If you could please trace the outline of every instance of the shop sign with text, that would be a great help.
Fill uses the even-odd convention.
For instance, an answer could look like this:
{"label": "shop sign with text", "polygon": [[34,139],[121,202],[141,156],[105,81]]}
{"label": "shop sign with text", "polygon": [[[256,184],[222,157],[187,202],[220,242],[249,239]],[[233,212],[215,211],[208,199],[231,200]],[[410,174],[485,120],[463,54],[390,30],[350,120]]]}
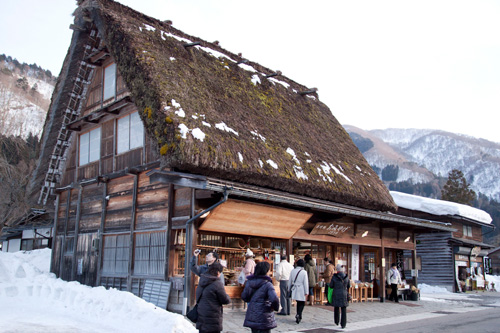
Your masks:
{"label": "shop sign with text", "polygon": [[340,237],[353,228],[353,224],[351,223],[326,222],[319,222],[321,223],[317,223],[313,229],[310,234],[315,234],[320,235],[324,234],[336,237]]}

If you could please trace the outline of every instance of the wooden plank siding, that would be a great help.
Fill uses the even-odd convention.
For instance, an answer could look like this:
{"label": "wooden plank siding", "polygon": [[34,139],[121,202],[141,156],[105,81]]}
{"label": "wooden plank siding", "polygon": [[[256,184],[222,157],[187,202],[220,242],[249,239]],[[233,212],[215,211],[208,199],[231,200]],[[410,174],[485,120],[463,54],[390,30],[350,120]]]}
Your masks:
{"label": "wooden plank siding", "polygon": [[417,241],[417,256],[421,257],[422,270],[419,271],[418,282],[433,285],[445,287],[451,291],[454,287],[454,269],[453,248],[449,242],[452,234],[444,232],[443,233],[421,234],[416,237]]}

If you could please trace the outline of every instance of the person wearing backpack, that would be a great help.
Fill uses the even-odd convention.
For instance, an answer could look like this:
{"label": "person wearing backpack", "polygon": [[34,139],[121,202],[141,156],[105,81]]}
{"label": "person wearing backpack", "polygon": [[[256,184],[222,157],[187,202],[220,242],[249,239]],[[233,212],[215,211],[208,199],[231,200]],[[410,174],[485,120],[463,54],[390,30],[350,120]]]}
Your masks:
{"label": "person wearing backpack", "polygon": [[253,275],[248,276],[244,289],[241,296],[242,300],[248,303],[248,305],[243,326],[251,328],[252,333],[266,333],[271,332],[271,329],[277,327],[274,312],[279,310],[280,303],[276,292],[272,283],[272,279],[267,275],[271,265],[267,262],[263,261],[256,264]]}
{"label": "person wearing backpack", "polygon": [[347,312],[346,308],[348,305],[348,292],[350,284],[349,278],[347,276],[344,272],[341,264],[337,264],[336,267],[337,272],[332,276],[329,287],[333,290],[332,297],[332,304],[334,307],[334,321],[336,325],[340,324],[342,328],[346,328],[347,316]]}

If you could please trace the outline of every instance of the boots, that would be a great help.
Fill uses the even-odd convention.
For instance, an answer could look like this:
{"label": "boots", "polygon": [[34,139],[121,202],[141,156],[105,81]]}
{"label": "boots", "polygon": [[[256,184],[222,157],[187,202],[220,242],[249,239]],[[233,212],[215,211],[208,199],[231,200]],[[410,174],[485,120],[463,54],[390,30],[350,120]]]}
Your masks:
{"label": "boots", "polygon": [[313,306],[314,304],[314,295],[309,295],[309,297],[310,305]]}

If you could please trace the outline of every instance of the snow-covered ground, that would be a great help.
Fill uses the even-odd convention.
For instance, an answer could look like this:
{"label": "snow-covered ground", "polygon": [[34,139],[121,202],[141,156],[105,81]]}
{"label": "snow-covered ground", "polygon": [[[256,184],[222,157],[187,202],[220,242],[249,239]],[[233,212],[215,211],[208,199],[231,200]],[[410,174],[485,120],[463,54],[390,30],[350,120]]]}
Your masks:
{"label": "snow-covered ground", "polygon": [[[37,332],[68,333],[77,333],[90,332],[101,333],[138,332],[198,332],[183,316],[160,309],[130,293],[101,287],[92,288],[75,282],[67,282],[57,278],[49,272],[51,249],[44,249],[27,252],[6,253],[0,251],[0,332],[5,333]],[[474,295],[469,293],[458,294],[449,292],[443,288],[420,283],[421,300],[456,304]],[[500,277],[487,275],[487,280],[495,283],[497,290],[500,286]]]}
{"label": "snow-covered ground", "polygon": [[45,249],[28,252],[18,252],[12,253],[0,252],[0,332],[16,333],[21,332],[72,332],[76,333],[85,332],[107,333],[114,332],[197,332],[193,325],[182,316],[160,309],[128,292],[119,291],[115,289],[107,290],[101,286],[93,288],[82,285],[77,282],[67,282],[57,278],[49,270],[51,249]]}

